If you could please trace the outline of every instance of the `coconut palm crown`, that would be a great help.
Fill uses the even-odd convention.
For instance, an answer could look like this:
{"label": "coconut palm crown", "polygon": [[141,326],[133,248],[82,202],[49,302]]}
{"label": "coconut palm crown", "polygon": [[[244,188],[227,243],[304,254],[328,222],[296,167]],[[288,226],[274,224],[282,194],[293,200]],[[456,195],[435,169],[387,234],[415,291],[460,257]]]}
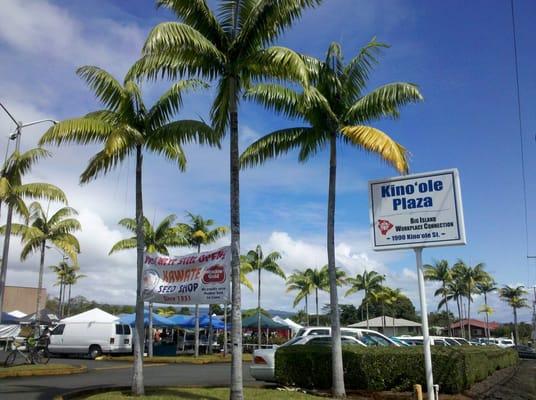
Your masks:
{"label": "coconut palm crown", "polygon": [[[182,231],[173,225],[177,217],[173,214],[166,216],[155,229],[144,215],[144,236],[145,248],[148,253],[159,253],[165,255],[169,255],[169,247],[185,246],[187,242]],[[109,254],[122,250],[133,249],[137,247],[136,236],[121,240],[114,244]],[[117,223],[135,234],[136,232],[136,220],[132,218],[124,218]]]}

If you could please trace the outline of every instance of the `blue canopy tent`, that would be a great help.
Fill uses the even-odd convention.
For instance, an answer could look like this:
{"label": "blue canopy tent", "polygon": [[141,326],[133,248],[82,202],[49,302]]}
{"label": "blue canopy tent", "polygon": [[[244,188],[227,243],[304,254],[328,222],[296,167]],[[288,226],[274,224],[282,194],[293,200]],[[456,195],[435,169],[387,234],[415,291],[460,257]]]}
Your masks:
{"label": "blue canopy tent", "polygon": [[[152,322],[154,327],[161,327],[172,328],[178,325],[175,324],[167,318],[166,318],[152,312]],[[119,316],[120,320],[124,323],[129,325],[134,328],[135,324],[135,313],[130,314],[123,314]],[[149,326],[149,314],[148,310],[144,310],[144,326],[147,327]]]}
{"label": "blue canopy tent", "polygon": [[194,317],[193,317],[189,315],[183,315],[177,314],[167,318],[169,320],[174,323],[174,326],[182,328],[188,328],[192,326],[191,324],[194,323]]}
{"label": "blue canopy tent", "polygon": [[17,324],[19,323],[21,319],[13,316],[5,312],[2,312],[1,317],[1,323],[4,324],[8,325],[9,324]]}

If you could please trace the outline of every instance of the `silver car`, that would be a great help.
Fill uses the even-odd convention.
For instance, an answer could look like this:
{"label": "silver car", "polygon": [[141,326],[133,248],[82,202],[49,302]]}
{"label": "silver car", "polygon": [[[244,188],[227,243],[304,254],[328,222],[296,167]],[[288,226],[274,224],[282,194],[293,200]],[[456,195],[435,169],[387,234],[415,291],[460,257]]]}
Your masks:
{"label": "silver car", "polygon": [[[270,349],[258,349],[253,352],[253,362],[250,367],[250,375],[257,380],[264,381],[273,382],[275,377],[275,353],[278,348],[272,348]],[[279,347],[283,347],[297,345],[331,345],[331,341],[332,339],[330,335],[312,335],[308,336],[297,336]],[[361,341],[351,336],[341,336],[341,341],[343,345],[356,345],[366,347],[366,345]]]}

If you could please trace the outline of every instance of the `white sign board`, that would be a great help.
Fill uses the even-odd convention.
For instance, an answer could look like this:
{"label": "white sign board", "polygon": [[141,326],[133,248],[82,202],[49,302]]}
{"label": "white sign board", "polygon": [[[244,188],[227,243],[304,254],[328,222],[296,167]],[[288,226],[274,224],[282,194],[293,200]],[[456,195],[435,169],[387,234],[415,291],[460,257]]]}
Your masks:
{"label": "white sign board", "polygon": [[466,243],[458,170],[456,169],[402,176],[394,178],[370,181],[369,186],[370,212],[373,246],[374,250],[393,250],[407,248],[460,245]]}
{"label": "white sign board", "polygon": [[230,301],[230,260],[231,256],[230,247],[228,246],[215,250],[175,257],[148,253],[144,254],[143,287],[144,300],[157,303],[176,304],[222,304]]}

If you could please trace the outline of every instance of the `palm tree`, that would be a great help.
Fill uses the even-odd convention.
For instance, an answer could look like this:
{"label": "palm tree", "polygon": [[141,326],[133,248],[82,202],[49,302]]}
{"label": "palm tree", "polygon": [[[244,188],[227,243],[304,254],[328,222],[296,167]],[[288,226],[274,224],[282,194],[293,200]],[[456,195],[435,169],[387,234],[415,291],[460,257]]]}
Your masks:
{"label": "palm tree", "polygon": [[308,79],[307,66],[297,54],[285,47],[269,47],[302,13],[305,9],[319,4],[322,0],[284,0],[275,2],[271,0],[221,0],[217,15],[210,9],[206,0],[157,0],[157,4],[173,11],[181,22],[167,22],[157,25],[148,36],[143,51],[143,56],[134,66],[133,75],[156,78],[161,74],[173,79],[184,74],[192,74],[216,81],[217,91],[211,110],[211,118],[217,131],[223,133],[228,127],[230,132],[230,194],[232,289],[232,301],[233,309],[232,330],[233,348],[231,374],[231,400],[243,399],[242,359],[242,348],[240,276],[240,226],[239,181],[238,114],[239,101],[244,89],[248,87],[251,81],[273,77],[281,79],[299,80],[307,85]]}
{"label": "palm tree", "polygon": [[[176,216],[172,214],[164,218],[155,229],[144,215],[143,222],[145,252],[152,253],[158,252],[165,255],[169,255],[168,247],[173,247],[187,244],[186,239],[179,228],[173,226]],[[132,218],[124,218],[117,223],[135,234],[133,237],[121,240],[115,244],[110,251],[109,255],[117,251],[137,248],[136,225],[136,220]],[[153,357],[152,315],[152,311],[149,314],[148,357]],[[152,309],[152,303],[151,301],[148,308]]]}
{"label": "palm tree", "polygon": [[506,285],[499,289],[499,296],[513,309],[514,319],[515,343],[517,346],[519,338],[518,328],[517,313],[517,309],[522,308],[528,307],[527,299],[523,297],[527,292],[524,286],[520,285],[515,287]]}
{"label": "palm tree", "polygon": [[[394,289],[387,288],[388,290],[389,295],[387,299],[387,304],[392,305],[394,305],[405,297],[401,292],[399,288],[392,290]],[[396,313],[394,308],[393,311],[392,320],[393,336],[396,336],[396,328],[395,323]]]}
{"label": "palm tree", "polygon": [[[185,246],[187,242],[182,231],[172,224],[176,219],[175,214],[170,214],[161,221],[155,229],[145,216],[143,217],[144,239],[145,251],[149,253],[159,253],[165,255],[169,255],[169,247]],[[132,232],[135,236],[121,240],[114,244],[109,253],[110,255],[118,251],[130,249],[135,249],[137,245],[136,230],[136,220],[132,218],[124,218],[117,223]]]}
{"label": "palm tree", "polygon": [[462,299],[466,294],[466,286],[464,281],[460,279],[460,275],[456,273],[456,270],[452,269],[453,274],[452,275],[453,279],[446,285],[445,289],[440,288],[436,291],[434,295],[436,296],[440,295],[444,297],[442,299],[438,304],[438,310],[449,300],[453,300],[456,302],[458,314],[458,319],[460,323],[460,329],[462,338],[465,336],[463,315],[462,310]]}
{"label": "palm tree", "polygon": [[10,238],[11,236],[13,212],[14,212],[26,220],[29,216],[29,212],[24,201],[25,198],[38,199],[44,199],[61,202],[65,204],[67,203],[66,197],[62,190],[53,185],[45,183],[31,183],[23,184],[22,179],[40,159],[51,156],[49,152],[41,148],[35,148],[22,153],[16,151],[10,155],[3,166],[0,170],[0,207],[4,204],[8,206],[5,227],[2,231],[4,235],[3,251],[2,255],[0,273],[0,324],[3,307],[3,301],[7,272]]}
{"label": "palm tree", "polygon": [[327,269],[323,268],[319,269],[315,268],[308,268],[305,272],[305,276],[310,280],[311,285],[315,292],[315,299],[316,321],[316,325],[318,326],[320,325],[319,318],[319,309],[318,298],[319,290],[326,290],[329,286],[329,278]]}
{"label": "palm tree", "polygon": [[493,312],[492,308],[488,306],[487,298],[487,294],[496,291],[497,289],[496,283],[490,275],[488,279],[475,283],[479,293],[484,295],[484,306],[486,317],[486,336],[489,340],[490,335],[489,324],[489,315]]}
{"label": "palm tree", "polygon": [[374,271],[366,272],[368,271],[364,270],[363,274],[357,274],[355,278],[351,277],[347,279],[347,283],[352,287],[346,291],[345,297],[360,291],[364,291],[364,297],[363,295],[362,306],[365,302],[366,312],[367,329],[369,329],[369,303],[373,293],[377,292],[382,288],[381,283],[385,280],[385,276],[381,275]]}
{"label": "palm tree", "polygon": [[86,277],[86,275],[82,274],[78,274],[77,272],[79,269],[78,265],[74,265],[69,267],[69,271],[65,278],[65,285],[68,285],[69,289],[68,289],[67,312],[67,316],[70,316],[71,297],[71,293],[72,285],[75,285],[82,278]]}
{"label": "palm tree", "polygon": [[451,323],[449,315],[448,303],[447,294],[447,285],[452,279],[452,273],[447,260],[442,260],[438,261],[435,261],[433,265],[428,264],[424,265],[424,276],[425,280],[436,281],[441,282],[441,291],[436,291],[435,296],[442,295],[443,297],[443,301],[447,313],[448,333],[449,336],[452,336],[451,327]]}
{"label": "palm tree", "polygon": [[[318,298],[319,290],[326,291],[330,291],[329,278],[329,268],[327,264],[320,269],[313,268],[308,268],[304,273],[310,282],[312,287],[315,291],[316,319],[316,325],[319,326],[320,325],[319,314],[319,309]],[[342,270],[340,268],[336,268],[336,287],[341,286],[346,283],[346,273]]]}
{"label": "palm tree", "polygon": [[66,257],[65,259],[57,264],[59,265],[53,265],[49,267],[52,271],[56,273],[57,280],[55,286],[59,286],[60,288],[58,306],[57,313],[61,320],[63,316],[63,312],[65,296],[65,288],[66,284],[65,280],[69,272],[70,266],[66,261]]}
{"label": "palm tree", "polygon": [[176,162],[182,172],[186,166],[186,158],[181,145],[197,140],[199,143],[218,144],[219,139],[210,127],[201,122],[192,120],[170,121],[174,114],[181,108],[183,91],[206,86],[199,81],[193,80],[179,81],[161,96],[151,108],[147,109],[143,101],[140,89],[133,80],[126,79],[123,85],[107,72],[95,66],[85,66],[77,69],[77,74],[83,78],[105,108],[80,118],[62,121],[48,130],[40,140],[40,144],[51,143],[58,145],[69,143],[91,144],[96,143],[103,145],[103,149],[90,159],[89,164],[81,176],[81,183],[87,183],[112,170],[129,156],[135,156],[135,207],[137,252],[136,273],[137,278],[136,299],[136,319],[132,389],[133,394],[140,395],[144,394],[142,353],[144,334],[144,306],[142,284],[144,242],[142,180],[143,154],[147,151],[161,155],[171,161]]}
{"label": "palm tree", "polygon": [[325,61],[307,58],[307,63],[311,70],[313,89],[304,88],[303,92],[297,92],[290,88],[272,84],[258,85],[249,92],[250,97],[290,117],[298,117],[304,120],[309,126],[283,129],[270,133],[249,146],[242,155],[242,166],[252,166],[262,163],[267,159],[283,154],[293,149],[300,148],[299,161],[305,161],[328,145],[330,154],[327,223],[327,247],[330,282],[330,294],[332,334],[333,392],[335,397],[344,396],[344,388],[337,293],[335,279],[335,252],[334,235],[336,179],[336,151],[337,141],[378,154],[380,158],[393,166],[401,173],[408,173],[407,153],[405,149],[385,133],[375,128],[363,124],[384,117],[398,117],[399,107],[410,102],[420,101],[422,98],[416,86],[408,83],[393,83],[380,87],[368,94],[363,94],[371,67],[376,62],[375,53],[384,45],[373,40],[366,46],[345,66],[341,48],[337,43],[330,44]]}
{"label": "palm tree", "polygon": [[314,288],[312,283],[305,271],[295,270],[288,278],[286,283],[287,287],[287,292],[294,291],[298,291],[293,303],[294,308],[301,300],[305,300],[305,316],[306,326],[309,326],[308,299],[309,294],[310,295]]}
{"label": "palm tree", "polygon": [[73,233],[81,229],[80,223],[75,217],[78,213],[73,208],[67,207],[61,208],[49,217],[47,209],[46,213],[39,202],[33,202],[29,207],[29,225],[17,224],[12,225],[12,233],[21,237],[23,245],[20,258],[23,262],[29,255],[35,252],[40,252],[40,263],[37,294],[36,309],[36,317],[38,318],[41,307],[41,292],[47,243],[50,243],[69,257],[75,265],[77,262],[77,255],[80,251],[80,245]]}
{"label": "palm tree", "polygon": [[469,321],[468,328],[468,339],[471,340],[471,323],[470,325],[471,310],[472,294],[478,293],[477,288],[477,284],[489,279],[489,276],[485,270],[484,272],[485,264],[481,262],[474,267],[468,266],[463,260],[459,260],[455,263],[453,272],[459,279],[465,283],[465,294],[467,298],[467,302],[468,306],[467,311],[467,317]]}
{"label": "palm tree", "polygon": [[384,333],[386,328],[385,309],[385,305],[390,305],[392,296],[391,293],[391,289],[389,287],[381,285],[379,288],[371,293],[371,296],[375,302],[379,302],[381,306],[382,312],[382,333]]}
{"label": "palm tree", "polygon": [[[181,223],[176,226],[183,233],[185,241],[184,245],[196,248],[198,253],[201,251],[201,246],[213,243],[223,236],[228,232],[228,228],[223,226],[212,228],[215,222],[211,219],[205,219],[200,215],[195,215],[190,212],[187,212],[187,218],[189,219],[189,223]],[[195,304],[195,346],[195,357],[199,357],[199,305]],[[208,351],[212,353],[212,319],[211,306],[209,303],[209,340]]]}
{"label": "palm tree", "polygon": [[[261,344],[262,337],[261,332],[261,273],[263,270],[276,275],[284,279],[287,279],[284,272],[277,262],[282,256],[276,251],[269,253],[265,258],[261,246],[257,245],[255,249],[249,251],[245,256],[241,257],[241,264],[245,264],[249,265],[252,271],[257,271],[258,277],[258,296],[257,319],[257,324],[258,348],[260,348],[262,343]],[[246,265],[245,268],[250,269]]]}

